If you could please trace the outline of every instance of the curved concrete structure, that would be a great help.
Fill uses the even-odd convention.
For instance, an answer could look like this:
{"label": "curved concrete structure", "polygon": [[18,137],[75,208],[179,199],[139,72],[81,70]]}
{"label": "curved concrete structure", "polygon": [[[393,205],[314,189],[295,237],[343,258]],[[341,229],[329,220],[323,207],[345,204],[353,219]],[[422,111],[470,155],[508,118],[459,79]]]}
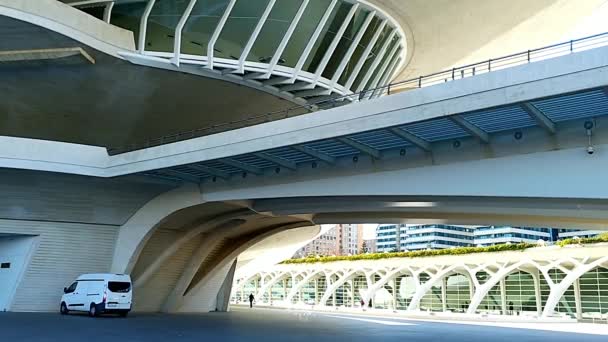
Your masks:
{"label": "curved concrete structure", "polygon": [[406,62],[405,34],[396,21],[380,8],[366,1],[271,0],[254,2],[250,1],[220,0],[209,3],[201,1],[179,2],[157,0],[153,1],[116,2],[98,1],[76,2],[76,6],[112,24],[137,31],[137,52],[123,51],[120,55],[133,63],[244,83],[278,96],[294,99],[301,103],[319,96],[344,95],[385,84]]}
{"label": "curved concrete structure", "polygon": [[[205,121],[214,127],[248,118],[239,110],[285,109],[284,99],[292,101],[352,92],[390,81],[401,63],[420,60],[407,32],[416,38],[416,31],[389,25],[400,21],[369,1],[293,1],[300,6],[287,7],[288,0],[271,0],[256,8],[249,0],[217,1],[222,14],[207,16],[206,1],[104,2],[102,20],[95,19],[100,1],[81,2],[79,9],[54,1],[0,1],[0,25],[9,29],[2,42],[2,68],[7,67],[1,109],[9,119],[0,124],[0,171],[7,174],[0,183],[9,202],[0,207],[2,234],[27,235],[40,242],[10,310],[53,310],[57,298],[54,293],[39,290],[46,283],[35,270],[44,269],[57,276],[48,286],[59,290],[78,273],[130,272],[136,288],[135,310],[179,312],[226,309],[232,277],[237,272],[239,255],[267,239],[296,246],[319,233],[318,228],[308,228],[322,223],[443,221],[468,224],[485,223],[605,229],[608,207],[605,188],[594,180],[602,179],[607,161],[608,136],[601,130],[606,114],[606,47],[422,89],[306,115],[213,134],[192,133],[193,139],[110,156],[102,146],[127,145],[160,133],[177,132]],[[311,49],[296,60],[312,58],[310,71],[281,65],[279,54],[268,56],[256,49],[257,37],[277,37],[275,52],[289,47],[313,3],[327,6],[318,19],[336,30],[314,34],[326,25],[312,25],[311,36],[301,47]],[[225,46],[207,44],[205,49],[188,35],[195,27],[209,29],[202,37],[205,42],[221,42],[239,11],[256,11],[236,56],[222,56],[238,38],[224,39]],[[264,30],[268,23],[288,26],[280,37]],[[292,10],[290,20],[274,20],[274,9]],[[584,154],[591,135],[598,152],[591,156]],[[547,176],[541,166],[564,165]],[[553,1],[529,7],[531,16]],[[588,134],[582,127],[588,121],[595,125]],[[203,25],[208,18],[218,20],[212,25]]]}
{"label": "curved concrete structure", "polygon": [[542,0],[533,2],[522,0],[509,1],[508,6],[501,0],[478,1],[474,0],[451,1],[447,0],[369,0],[391,14],[404,29],[408,43],[408,63],[395,81],[403,80],[433,73],[438,71],[510,54],[561,41],[579,22],[592,14],[594,10],[602,5],[603,1],[592,1]]}

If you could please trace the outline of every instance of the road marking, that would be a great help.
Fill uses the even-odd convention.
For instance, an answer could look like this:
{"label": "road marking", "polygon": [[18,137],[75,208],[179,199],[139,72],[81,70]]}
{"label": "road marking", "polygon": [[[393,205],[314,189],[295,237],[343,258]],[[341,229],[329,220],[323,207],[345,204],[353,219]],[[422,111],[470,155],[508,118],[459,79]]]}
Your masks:
{"label": "road marking", "polygon": [[374,319],[358,318],[349,316],[329,315],[324,315],[327,316],[337,318],[348,319],[352,320],[368,322],[373,323],[386,325],[397,326],[409,326],[414,325],[416,324],[410,323],[391,321],[387,321]]}

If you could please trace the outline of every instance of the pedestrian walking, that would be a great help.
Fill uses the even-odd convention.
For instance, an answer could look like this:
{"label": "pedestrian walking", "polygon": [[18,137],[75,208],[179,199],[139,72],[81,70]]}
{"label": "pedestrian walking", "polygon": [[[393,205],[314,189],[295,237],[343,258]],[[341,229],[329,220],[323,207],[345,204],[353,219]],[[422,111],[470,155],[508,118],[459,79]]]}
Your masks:
{"label": "pedestrian walking", "polygon": [[255,299],[253,294],[250,294],[249,296],[250,308],[254,307],[253,306],[254,299]]}

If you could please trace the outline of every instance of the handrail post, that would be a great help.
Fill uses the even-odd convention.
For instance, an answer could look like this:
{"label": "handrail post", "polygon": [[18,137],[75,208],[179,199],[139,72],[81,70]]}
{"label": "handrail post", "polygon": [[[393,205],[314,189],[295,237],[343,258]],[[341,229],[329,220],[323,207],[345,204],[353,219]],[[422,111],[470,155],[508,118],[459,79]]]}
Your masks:
{"label": "handrail post", "polygon": [[387,95],[390,95],[391,93],[391,84],[389,83],[387,87]]}
{"label": "handrail post", "polygon": [[572,54],[573,50],[573,40],[570,40],[570,51]]}
{"label": "handrail post", "polygon": [[529,49],[527,52],[527,62],[530,63],[531,56],[530,53],[531,53]]}
{"label": "handrail post", "polygon": [[421,88],[422,82],[422,76],[420,76],[418,82],[418,87]]}
{"label": "handrail post", "polygon": [[474,66],[472,69],[472,75],[475,76],[476,70],[476,69]]}
{"label": "handrail post", "polygon": [[488,62],[488,72],[492,71],[491,70],[491,63],[492,59],[489,59]]}
{"label": "handrail post", "polygon": [[452,80],[456,79],[455,78],[455,68],[453,68],[452,71]]}

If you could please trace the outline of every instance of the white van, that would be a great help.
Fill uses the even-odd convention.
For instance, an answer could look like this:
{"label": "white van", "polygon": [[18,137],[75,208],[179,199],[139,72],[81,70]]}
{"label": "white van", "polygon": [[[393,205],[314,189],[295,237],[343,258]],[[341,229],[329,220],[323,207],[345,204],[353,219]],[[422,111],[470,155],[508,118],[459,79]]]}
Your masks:
{"label": "white van", "polygon": [[76,279],[70,286],[64,289],[64,294],[61,299],[60,310],[60,314],[67,314],[71,311],[77,311],[88,312],[91,318],[103,313],[117,313],[124,317],[128,314],[132,306],[132,287],[130,275],[118,274],[83,274]]}

